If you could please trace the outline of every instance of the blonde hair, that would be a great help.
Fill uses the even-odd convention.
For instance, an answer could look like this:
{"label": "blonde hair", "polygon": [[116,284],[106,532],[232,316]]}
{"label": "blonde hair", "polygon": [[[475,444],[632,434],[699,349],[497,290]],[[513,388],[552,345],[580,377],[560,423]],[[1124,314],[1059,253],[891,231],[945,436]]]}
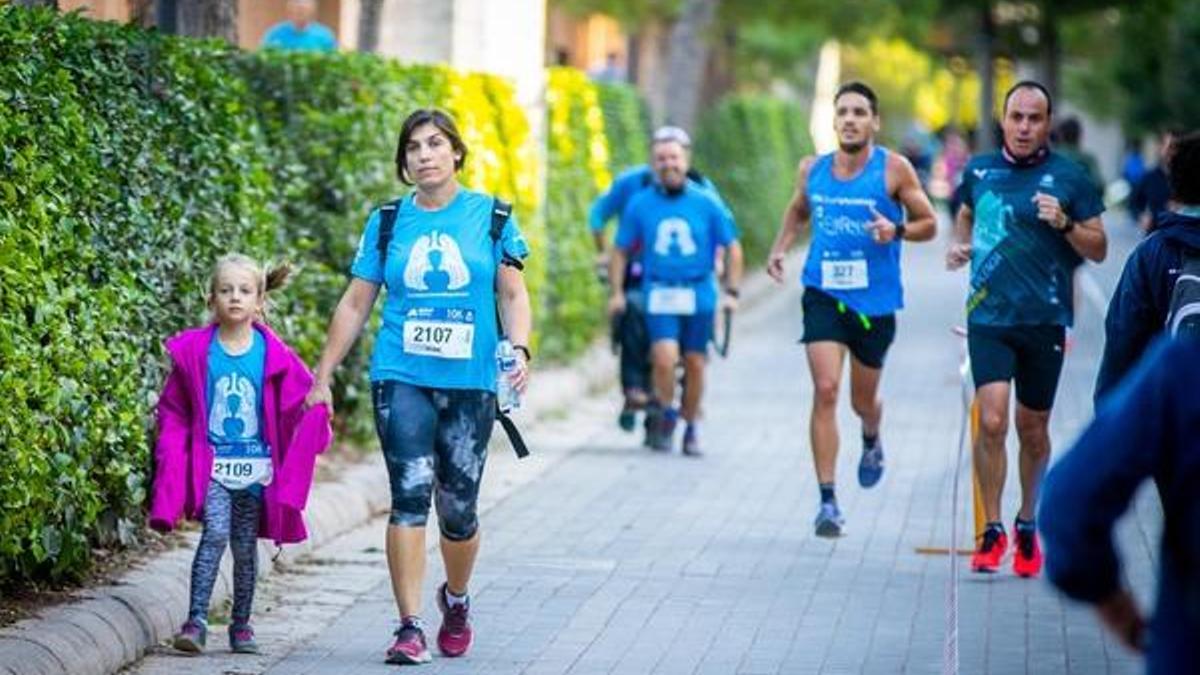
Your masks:
{"label": "blonde hair", "polygon": [[255,280],[258,297],[264,302],[260,318],[266,322],[270,304],[268,294],[283,287],[293,272],[293,266],[286,261],[272,267],[267,268],[251,257],[238,253],[230,253],[222,256],[215,263],[209,280],[207,301],[211,303],[216,294],[218,282],[222,271],[229,267],[240,267],[252,272]]}

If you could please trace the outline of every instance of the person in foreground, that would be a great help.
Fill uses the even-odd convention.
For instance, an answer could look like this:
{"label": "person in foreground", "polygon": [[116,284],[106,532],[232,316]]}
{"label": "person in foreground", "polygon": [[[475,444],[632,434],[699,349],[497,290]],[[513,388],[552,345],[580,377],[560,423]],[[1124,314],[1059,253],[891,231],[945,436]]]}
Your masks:
{"label": "person in foreground", "polygon": [[264,272],[257,262],[243,255],[231,254],[218,259],[210,281],[208,299],[214,322],[181,332],[165,342],[173,364],[158,402],[155,465],[149,525],[160,532],[174,529],[181,516],[201,520],[204,528],[192,563],[188,617],[173,641],[174,648],[192,655],[205,651],[209,602],[227,544],[233,553],[233,603],[228,642],[233,653],[257,653],[258,649],[250,619],[257,575],[257,538],[270,538],[277,544],[302,542],[307,536],[302,514],[312,481],[315,459],[331,442],[328,406],[304,407],[313,378],[300,358],[265,325],[267,293],[282,285],[290,270],[285,266]]}
{"label": "person in foreground", "polygon": [[531,321],[530,302],[521,271],[529,246],[499,200],[464,187],[456,180],[469,152],[451,116],[439,109],[418,109],[403,121],[396,152],[397,177],[416,190],[370,213],[351,271],[352,279],[333,315],[309,402],[330,402],[332,376],[368,320],[381,288],[388,290],[369,370],[377,431],[391,484],[391,510],[386,535],[386,554],[400,623],[385,659],[392,664],[419,664],[431,661],[420,612],[426,556],[426,523],[432,499],[436,501],[446,581],[438,587],[436,601],[443,617],[436,641],[443,656],[454,657],[465,655],[473,640],[468,592],[480,541],[477,506],[487,449],[497,411],[498,351],[502,329],[519,356],[505,383],[523,393],[527,384]]}
{"label": "person in foreground", "polygon": [[[1153,675],[1194,673],[1200,665],[1200,489],[1200,396],[1196,396],[1196,383],[1200,381],[1200,340],[1163,337],[1154,345],[1139,366],[1100,405],[1096,417],[1072,447],[1048,472],[1039,509],[1039,524],[1045,542],[1047,578],[1067,596],[1093,604],[1101,621],[1126,647],[1147,653],[1147,672]],[[1164,523],[1159,559],[1159,580],[1155,610],[1148,625],[1128,587],[1122,583],[1121,566],[1113,541],[1115,522],[1129,506],[1138,487],[1149,478],[1156,480],[1162,500]]]}

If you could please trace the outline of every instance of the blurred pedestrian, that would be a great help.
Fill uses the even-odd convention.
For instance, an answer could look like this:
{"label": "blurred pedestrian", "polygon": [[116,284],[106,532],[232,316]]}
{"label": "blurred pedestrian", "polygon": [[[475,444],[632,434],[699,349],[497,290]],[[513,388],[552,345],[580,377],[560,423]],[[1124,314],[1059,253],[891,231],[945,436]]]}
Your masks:
{"label": "blurred pedestrian", "polygon": [[1133,368],[1152,340],[1164,331],[1171,332],[1170,314],[1177,291],[1182,292],[1181,283],[1195,283],[1188,277],[1200,276],[1200,130],[1175,139],[1166,161],[1171,200],[1169,210],[1159,215],[1157,227],[1127,258],[1119,283],[1110,302],[1105,324],[1106,341],[1095,389],[1097,402],[1117,385],[1127,372]]}
{"label": "blurred pedestrian", "polygon": [[1105,184],[1099,168],[1098,162],[1093,154],[1082,147],[1083,129],[1082,124],[1078,118],[1072,116],[1065,119],[1060,123],[1057,130],[1058,140],[1055,150],[1065,157],[1080,164],[1084,168],[1088,178],[1097,192],[1103,196],[1105,189]]}
{"label": "blurred pedestrian", "polygon": [[1136,218],[1139,229],[1144,233],[1150,233],[1156,227],[1158,215],[1167,210],[1167,204],[1170,197],[1170,186],[1167,178],[1166,159],[1170,152],[1173,140],[1181,134],[1180,130],[1172,128],[1164,131],[1160,136],[1158,144],[1158,160],[1155,166],[1144,173],[1140,181],[1134,188],[1130,198],[1130,207]]}
{"label": "blurred pedestrian", "polygon": [[271,27],[264,36],[261,44],[263,48],[304,51],[333,51],[337,49],[337,42],[333,32],[326,26],[316,21],[317,0],[286,0],[286,10],[288,19]]}

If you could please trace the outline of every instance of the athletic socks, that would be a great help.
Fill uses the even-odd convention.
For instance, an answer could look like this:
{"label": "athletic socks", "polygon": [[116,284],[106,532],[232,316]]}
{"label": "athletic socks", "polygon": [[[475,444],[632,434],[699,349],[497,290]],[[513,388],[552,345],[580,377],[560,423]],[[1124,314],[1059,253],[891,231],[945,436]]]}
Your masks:
{"label": "athletic socks", "polygon": [[831,482],[829,483],[819,483],[821,503],[831,503],[836,502],[835,493],[835,484]]}
{"label": "athletic socks", "polygon": [[446,585],[444,595],[447,606],[451,608],[466,605],[468,604],[468,595],[459,596],[452,593]]}

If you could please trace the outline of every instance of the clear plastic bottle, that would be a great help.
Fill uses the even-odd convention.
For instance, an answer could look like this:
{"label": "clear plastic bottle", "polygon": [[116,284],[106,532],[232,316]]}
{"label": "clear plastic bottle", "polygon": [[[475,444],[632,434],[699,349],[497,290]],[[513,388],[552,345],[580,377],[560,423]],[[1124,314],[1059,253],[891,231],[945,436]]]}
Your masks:
{"label": "clear plastic bottle", "polygon": [[520,394],[512,384],[510,376],[518,367],[516,351],[510,341],[506,339],[501,339],[498,344],[496,350],[496,356],[498,369],[497,388],[497,402],[501,411],[507,413],[520,407]]}

